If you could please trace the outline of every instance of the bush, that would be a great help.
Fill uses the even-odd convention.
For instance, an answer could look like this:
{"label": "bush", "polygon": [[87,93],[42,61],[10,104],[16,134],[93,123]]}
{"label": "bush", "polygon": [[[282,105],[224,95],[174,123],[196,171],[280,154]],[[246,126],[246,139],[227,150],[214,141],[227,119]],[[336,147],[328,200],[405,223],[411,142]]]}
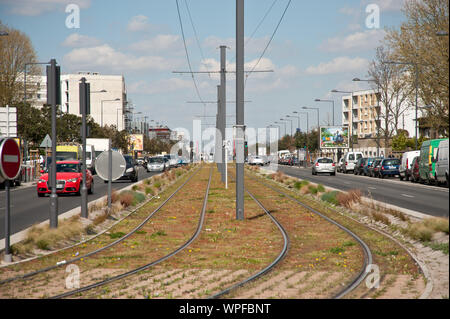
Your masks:
{"label": "bush", "polygon": [[131,206],[133,202],[134,198],[134,196],[130,193],[132,192],[122,192],[119,197],[119,200],[122,205],[122,206],[127,207]]}
{"label": "bush", "polygon": [[159,190],[161,187],[161,182],[159,181],[155,181],[154,185],[153,186]]}
{"label": "bush", "polygon": [[340,205],[345,207],[350,208],[352,203],[356,202],[360,202],[361,196],[361,192],[358,190],[350,190],[349,192],[343,193],[338,194],[337,199]]}
{"label": "bush", "polygon": [[295,189],[300,190],[302,186],[302,183],[298,181],[294,183],[294,188],[297,188]]}
{"label": "bush", "polygon": [[430,241],[432,239],[433,233],[432,229],[426,226],[422,223],[415,223],[410,225],[407,229],[407,233],[414,239],[426,242]]}
{"label": "bush", "polygon": [[41,240],[38,240],[36,244],[39,249],[46,250],[50,250],[48,241],[44,239],[39,239]]}
{"label": "bush", "polygon": [[325,192],[325,187],[321,184],[320,183],[317,187],[318,192],[323,193]]}
{"label": "bush", "polygon": [[336,197],[341,192],[335,191],[329,191],[331,192],[327,192],[323,194],[322,193],[321,200],[335,205],[339,205],[339,202]]}
{"label": "bush", "polygon": [[155,194],[154,190],[150,187],[146,187],[145,190],[145,194],[147,195],[149,194],[153,196]]}
{"label": "bush", "polygon": [[318,193],[318,189],[312,185],[309,185],[308,188],[310,193],[314,195]]}
{"label": "bush", "polygon": [[377,212],[373,212],[372,215],[373,219],[376,221],[382,222],[383,224],[390,225],[391,223],[388,217],[383,214],[384,213]]}
{"label": "bush", "polygon": [[447,234],[449,234],[449,222],[447,219],[443,218],[428,218],[423,221],[424,225],[433,230],[437,232],[443,232]]}

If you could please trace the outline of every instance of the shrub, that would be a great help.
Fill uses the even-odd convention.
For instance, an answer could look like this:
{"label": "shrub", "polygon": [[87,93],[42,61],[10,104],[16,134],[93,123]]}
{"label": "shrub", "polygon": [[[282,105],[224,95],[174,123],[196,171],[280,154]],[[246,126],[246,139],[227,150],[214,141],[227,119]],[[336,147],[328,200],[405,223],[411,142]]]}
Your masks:
{"label": "shrub", "polygon": [[150,187],[145,187],[145,194],[147,195],[149,194],[153,196],[155,194],[154,190]]}
{"label": "shrub", "polygon": [[372,212],[372,214],[371,214],[374,220],[377,221],[384,223],[382,224],[390,225],[391,223],[388,217],[383,214],[384,213],[376,212]]}
{"label": "shrub", "polygon": [[309,185],[308,188],[310,193],[314,195],[318,193],[318,189],[312,185]]}
{"label": "shrub", "polygon": [[161,187],[161,182],[160,181],[156,181],[153,186],[159,190]]}
{"label": "shrub", "polygon": [[300,190],[302,186],[302,183],[298,181],[294,183],[294,188],[297,188],[295,189]]}
{"label": "shrub", "polygon": [[305,195],[310,193],[310,190],[308,186],[302,186],[301,191],[300,189],[301,194]]}
{"label": "shrub", "polygon": [[336,205],[340,204],[339,203],[336,197],[341,192],[335,191],[331,191],[329,192],[324,192],[326,193],[322,194],[321,199],[322,200],[329,203]]}
{"label": "shrub", "polygon": [[134,196],[129,192],[122,192],[119,197],[120,202],[124,207],[128,207],[132,205],[134,198]]}
{"label": "shrub", "polygon": [[419,240],[425,242],[429,241],[432,239],[433,233],[432,229],[431,229],[422,223],[415,223],[410,225],[407,229],[407,233],[414,239]]}
{"label": "shrub", "polygon": [[44,239],[39,239],[41,240],[38,240],[36,244],[39,249],[46,250],[50,250],[48,241]]}
{"label": "shrub", "polygon": [[449,222],[447,219],[443,218],[428,218],[423,221],[423,223],[424,225],[433,230],[437,232],[443,232],[447,234],[449,234]]}
{"label": "shrub", "polygon": [[318,192],[323,193],[325,192],[325,187],[321,184],[320,183],[317,187]]}
{"label": "shrub", "polygon": [[337,200],[338,200],[340,205],[345,207],[350,208],[352,203],[359,202],[360,202],[361,198],[361,192],[358,190],[351,190],[345,193],[341,193],[337,196]]}

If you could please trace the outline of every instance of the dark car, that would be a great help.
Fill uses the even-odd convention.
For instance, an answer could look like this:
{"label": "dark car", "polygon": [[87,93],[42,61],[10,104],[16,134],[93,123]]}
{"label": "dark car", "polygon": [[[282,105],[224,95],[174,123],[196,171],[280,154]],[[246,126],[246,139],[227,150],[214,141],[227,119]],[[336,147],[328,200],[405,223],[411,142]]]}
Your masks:
{"label": "dark car", "polygon": [[378,172],[378,176],[379,178],[383,178],[386,176],[399,176],[399,170],[401,162],[399,159],[391,158],[387,158],[389,159],[383,159],[381,163],[380,164],[380,168]]}
{"label": "dark car", "polygon": [[366,160],[364,165],[362,174],[365,176],[368,176],[369,174],[369,169],[373,162],[374,162],[375,158],[367,158],[367,160]]}
{"label": "dark car", "polygon": [[361,175],[363,174],[363,170],[366,162],[368,158],[360,158],[355,165],[354,170],[354,175]]}
{"label": "dark car", "polygon": [[419,156],[415,156],[413,160],[411,166],[410,174],[410,178],[411,182],[419,182],[420,175],[419,172],[419,162],[420,158]]}
{"label": "dark car", "polygon": [[124,155],[124,156],[126,163],[126,168],[124,174],[118,179],[121,180],[129,180],[132,182],[137,182],[138,180],[138,169],[136,161],[129,155]]}
{"label": "dark car", "polygon": [[382,158],[376,158],[368,169],[369,176],[372,177],[377,177],[378,175],[379,166],[382,160]]}

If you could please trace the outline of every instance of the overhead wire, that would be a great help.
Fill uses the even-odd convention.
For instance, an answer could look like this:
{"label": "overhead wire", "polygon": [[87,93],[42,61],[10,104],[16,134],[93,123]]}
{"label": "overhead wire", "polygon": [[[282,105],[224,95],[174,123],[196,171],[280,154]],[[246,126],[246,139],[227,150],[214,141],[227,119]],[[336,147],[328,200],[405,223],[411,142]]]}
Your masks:
{"label": "overhead wire", "polygon": [[257,62],[253,67],[250,72],[246,74],[246,78],[245,80],[244,87],[245,87],[249,76],[252,74],[262,59],[271,43],[278,29],[281,24],[288,9],[292,1],[293,0],[289,0],[280,18],[267,44],[259,58]]}

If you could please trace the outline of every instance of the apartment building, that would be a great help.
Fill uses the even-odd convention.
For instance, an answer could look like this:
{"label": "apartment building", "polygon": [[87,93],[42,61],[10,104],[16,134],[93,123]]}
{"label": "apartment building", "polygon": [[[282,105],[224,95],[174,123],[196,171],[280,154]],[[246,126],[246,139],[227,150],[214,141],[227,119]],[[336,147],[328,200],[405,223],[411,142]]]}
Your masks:
{"label": "apartment building", "polygon": [[[380,141],[382,147],[378,148],[377,139],[379,128],[385,128],[385,116],[386,108],[379,101],[378,96],[378,92],[374,90],[357,91],[350,95],[342,97],[342,124],[350,127],[350,135],[357,136],[358,143],[352,145],[354,151],[361,151],[367,156],[385,155],[390,152],[384,146],[384,141]],[[406,109],[401,115],[398,122],[398,128],[408,131],[409,136],[415,136],[415,107],[410,103],[405,107]]]}
{"label": "apartment building", "polygon": [[[94,72],[79,72],[76,74],[65,74],[60,76],[61,86],[61,110],[63,112],[80,116],[79,101],[79,84],[82,77],[86,78],[86,82],[90,84],[90,101],[91,111],[90,115],[98,125],[115,125],[119,131],[130,127],[130,121],[127,110],[127,95],[124,76],[120,75],[104,75]],[[47,97],[46,76],[32,76],[27,78],[27,87],[30,88],[26,95],[26,99],[31,102],[34,107],[40,108],[47,103]],[[33,86],[34,90],[30,90]]]}

